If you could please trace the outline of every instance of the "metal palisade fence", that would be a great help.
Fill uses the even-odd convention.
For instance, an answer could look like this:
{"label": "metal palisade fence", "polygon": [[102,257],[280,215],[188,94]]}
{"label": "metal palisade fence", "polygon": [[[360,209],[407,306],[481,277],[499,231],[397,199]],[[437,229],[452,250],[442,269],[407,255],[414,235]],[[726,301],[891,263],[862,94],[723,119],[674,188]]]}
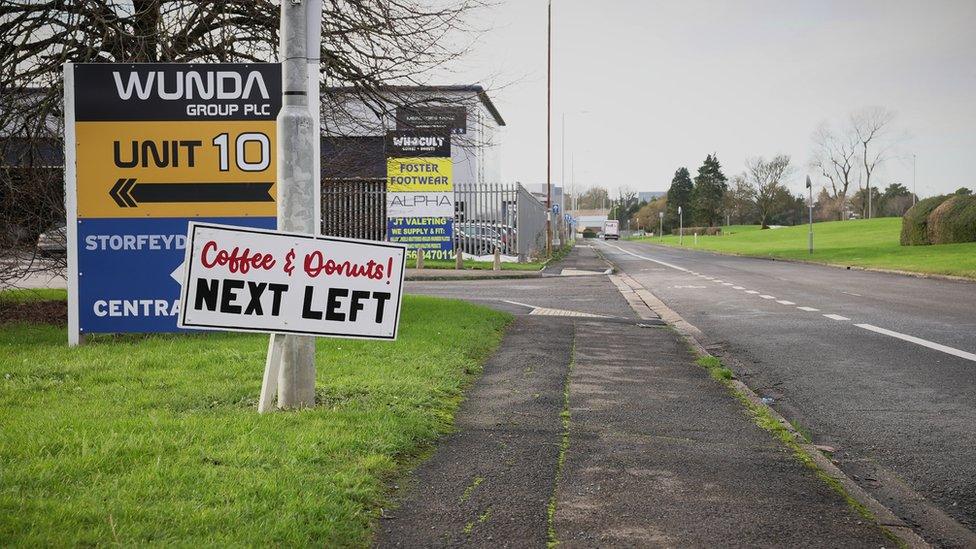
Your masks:
{"label": "metal palisade fence", "polygon": [[[484,258],[491,256],[496,248],[505,256],[516,257],[521,261],[526,261],[543,253],[545,249],[546,219],[546,206],[518,183],[454,184],[455,211],[454,228],[455,249],[460,248],[466,255]],[[322,199],[322,230],[324,235],[375,240],[386,240],[386,184],[384,180],[327,180],[323,182]]]}

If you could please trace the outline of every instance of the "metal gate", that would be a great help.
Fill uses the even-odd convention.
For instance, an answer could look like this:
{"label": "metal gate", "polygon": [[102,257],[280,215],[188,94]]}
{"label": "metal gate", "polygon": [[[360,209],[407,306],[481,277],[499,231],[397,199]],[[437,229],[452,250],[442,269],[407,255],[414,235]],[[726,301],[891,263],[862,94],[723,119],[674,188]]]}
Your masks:
{"label": "metal gate", "polygon": [[322,196],[322,231],[324,235],[382,241],[386,239],[386,180],[330,180],[323,182]]}
{"label": "metal gate", "polygon": [[[468,255],[481,257],[492,255],[496,248],[505,256],[517,256],[521,262],[544,253],[545,245],[546,207],[519,184],[483,184],[455,184],[454,196],[455,202],[454,237],[455,245]],[[322,191],[322,231],[325,235],[382,241],[386,239],[387,224],[386,215],[386,180],[365,180],[325,180]]]}

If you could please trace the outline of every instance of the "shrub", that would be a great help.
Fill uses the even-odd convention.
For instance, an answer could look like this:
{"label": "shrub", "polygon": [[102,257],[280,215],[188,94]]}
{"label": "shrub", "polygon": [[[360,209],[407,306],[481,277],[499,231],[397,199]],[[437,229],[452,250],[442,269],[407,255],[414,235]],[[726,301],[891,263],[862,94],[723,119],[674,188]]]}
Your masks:
{"label": "shrub", "polygon": [[920,201],[914,206],[907,211],[903,217],[902,229],[900,239],[901,245],[909,246],[918,245],[927,245],[932,243],[928,240],[927,227],[929,215],[940,205],[949,198],[947,195],[934,196]]}
{"label": "shrub", "polygon": [[948,199],[932,211],[928,218],[927,229],[928,240],[932,244],[944,244],[976,241],[976,196],[962,194],[958,194]]}
{"label": "shrub", "polygon": [[597,234],[593,229],[589,228],[585,228],[582,233],[584,239],[585,238],[596,238]]}
{"label": "shrub", "polygon": [[686,236],[693,235],[696,233],[700,235],[720,235],[722,231],[721,227],[685,227],[682,229],[674,228],[672,231],[672,235],[679,236],[682,232]]}

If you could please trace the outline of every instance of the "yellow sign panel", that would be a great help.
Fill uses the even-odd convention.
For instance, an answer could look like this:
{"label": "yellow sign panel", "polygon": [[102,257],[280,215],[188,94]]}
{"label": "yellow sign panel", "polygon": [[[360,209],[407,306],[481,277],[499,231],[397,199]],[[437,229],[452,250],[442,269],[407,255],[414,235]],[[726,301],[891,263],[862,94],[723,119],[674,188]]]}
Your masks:
{"label": "yellow sign panel", "polygon": [[86,218],[265,216],[276,216],[276,171],[275,120],[252,121],[76,122],[78,217]]}
{"label": "yellow sign panel", "polygon": [[413,157],[409,158],[387,158],[387,192],[453,191],[452,172],[452,162],[450,158],[434,157]]}

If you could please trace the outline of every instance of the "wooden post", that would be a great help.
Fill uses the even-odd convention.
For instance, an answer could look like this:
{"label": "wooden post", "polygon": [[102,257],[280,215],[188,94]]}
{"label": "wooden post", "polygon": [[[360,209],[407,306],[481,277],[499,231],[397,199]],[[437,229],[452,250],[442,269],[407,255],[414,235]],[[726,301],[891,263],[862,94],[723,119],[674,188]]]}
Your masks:
{"label": "wooden post", "polygon": [[457,270],[464,270],[463,258],[463,254],[462,250],[459,246],[455,251],[455,261],[456,259],[455,268]]}
{"label": "wooden post", "polygon": [[501,271],[501,266],[500,249],[496,247],[494,251],[494,255],[493,266],[492,271]]}
{"label": "wooden post", "polygon": [[424,267],[424,249],[417,249],[416,270],[422,270]]}

